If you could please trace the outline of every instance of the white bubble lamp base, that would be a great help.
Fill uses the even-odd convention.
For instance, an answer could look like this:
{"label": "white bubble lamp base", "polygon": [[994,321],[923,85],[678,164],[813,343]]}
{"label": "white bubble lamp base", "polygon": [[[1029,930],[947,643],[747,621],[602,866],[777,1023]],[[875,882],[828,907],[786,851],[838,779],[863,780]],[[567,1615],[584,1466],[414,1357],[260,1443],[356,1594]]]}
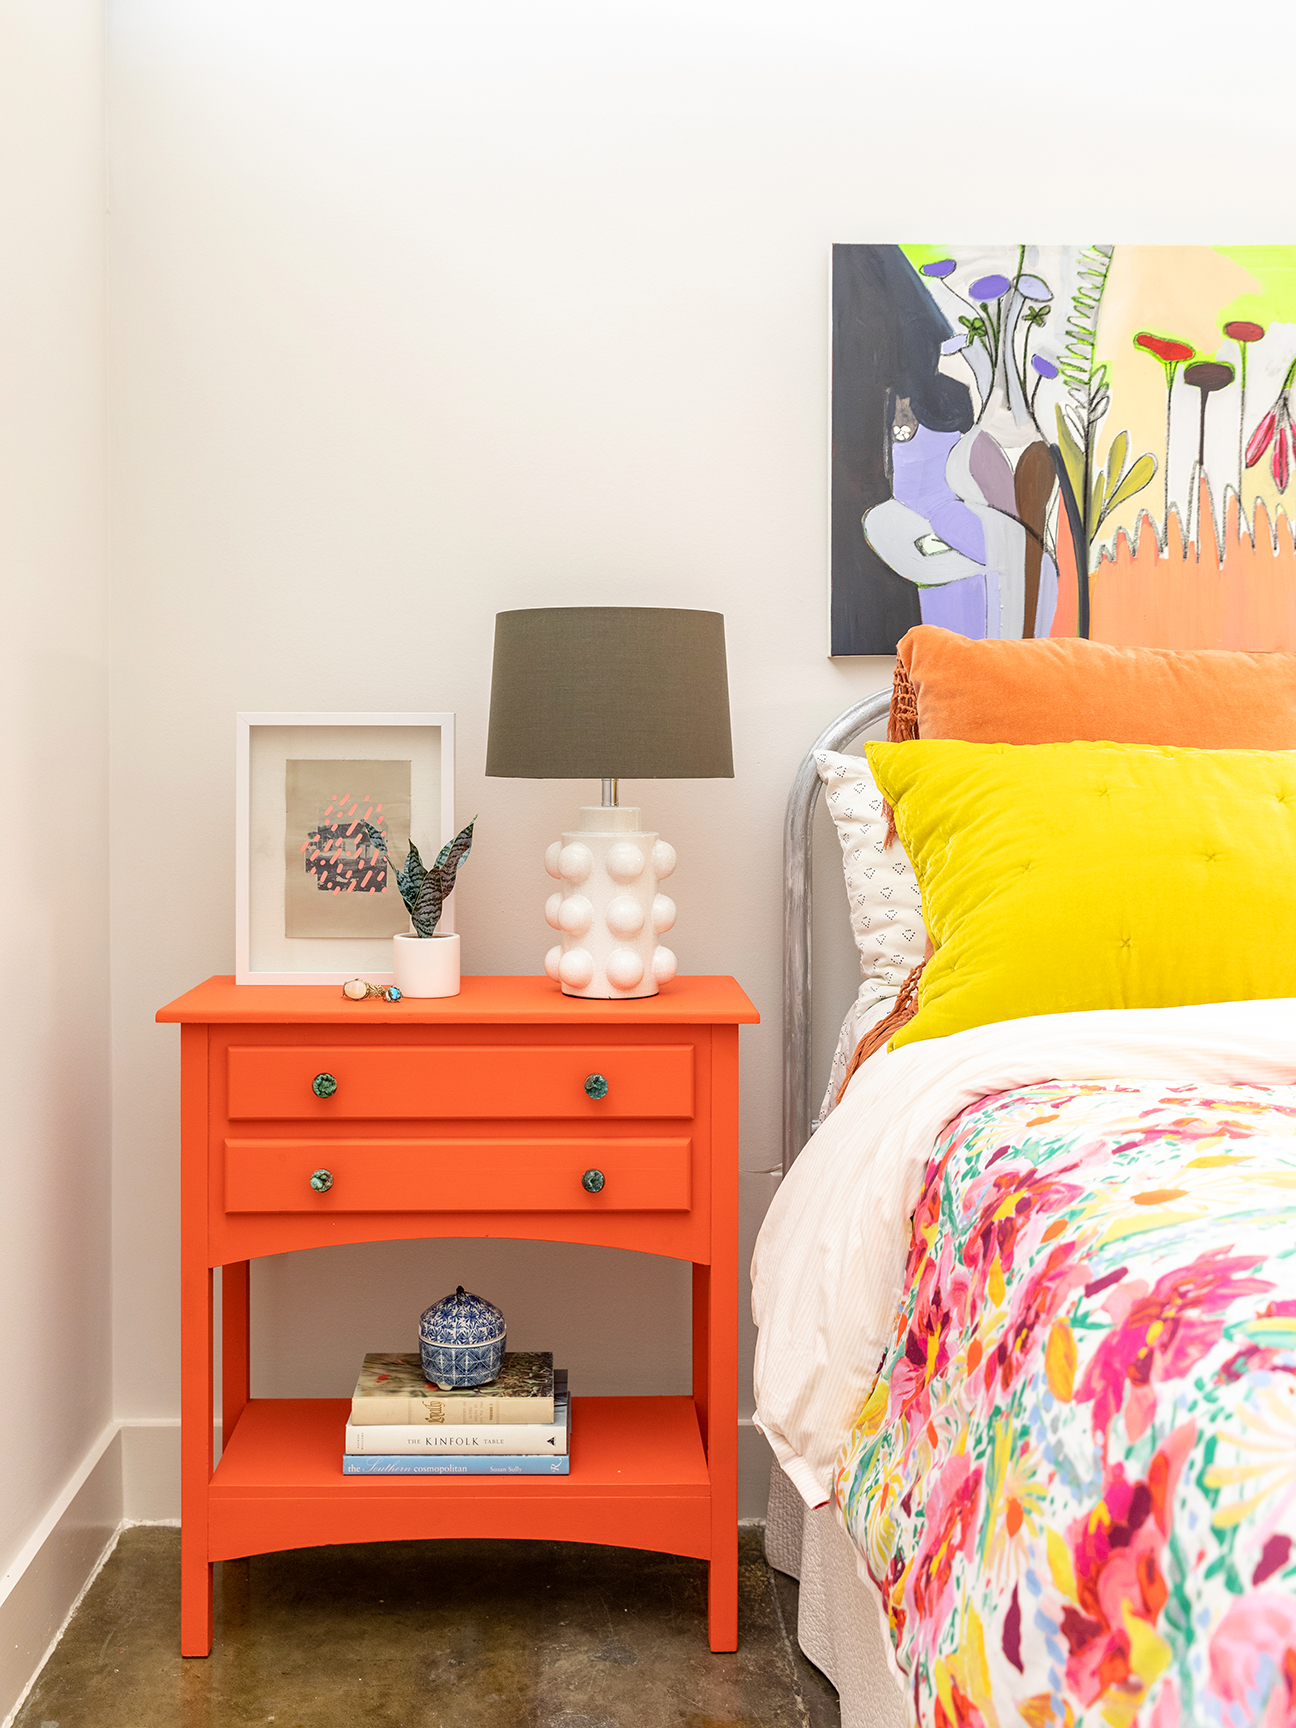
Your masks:
{"label": "white bubble lamp base", "polygon": [[545,868],[560,885],[545,904],[545,920],[560,938],[545,956],[545,971],[569,995],[597,999],[635,999],[653,995],[676,974],[675,955],[657,939],[672,927],[676,913],[674,902],[657,887],[676,867],[674,848],[640,827],[641,811],[633,806],[605,805],[581,808],[579,828],[547,848]]}

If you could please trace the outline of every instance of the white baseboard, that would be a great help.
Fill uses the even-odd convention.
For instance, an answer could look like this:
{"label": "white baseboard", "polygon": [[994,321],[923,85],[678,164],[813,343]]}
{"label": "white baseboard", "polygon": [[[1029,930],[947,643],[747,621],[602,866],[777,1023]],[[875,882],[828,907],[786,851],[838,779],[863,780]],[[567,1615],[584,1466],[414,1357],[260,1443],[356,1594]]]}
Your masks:
{"label": "white baseboard", "polygon": [[117,1423],[109,1423],[0,1581],[0,1728],[8,1727],[84,1592],[113,1545],[122,1520],[122,1448]]}
{"label": "white baseboard", "polygon": [[738,1510],[740,1523],[764,1523],[766,1516],[773,1453],[763,1434],[749,1417],[739,1419],[738,1442]]}
{"label": "white baseboard", "polygon": [[129,1523],[179,1524],[181,1503],[180,1452],[180,1423],[178,1417],[126,1421],[122,1422],[122,1516]]}

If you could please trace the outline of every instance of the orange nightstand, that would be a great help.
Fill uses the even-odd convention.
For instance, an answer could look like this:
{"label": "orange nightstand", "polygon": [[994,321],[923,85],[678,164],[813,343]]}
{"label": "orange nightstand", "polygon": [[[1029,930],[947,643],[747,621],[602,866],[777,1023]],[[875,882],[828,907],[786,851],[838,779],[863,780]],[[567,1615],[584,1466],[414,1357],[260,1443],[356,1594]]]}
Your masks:
{"label": "orange nightstand", "polygon": [[[613,1002],[568,998],[544,977],[466,977],[455,999],[349,1003],[332,987],[236,987],[230,977],[213,978],[157,1013],[182,1027],[182,1654],[206,1656],[212,1643],[212,1563],[285,1548],[391,1539],[503,1537],[604,1543],[696,1556],[710,1563],[709,1644],[719,1652],[737,1647],[738,1026],[759,1016],[730,977],[677,978],[653,998]],[[341,1460],[349,1400],[249,1399],[249,1259],[327,1244],[420,1237],[501,1237],[601,1244],[676,1257],[693,1263],[693,1397],[573,1398],[570,1475],[546,1478],[342,1477]],[[223,1457],[213,1470],[213,1267],[222,1266]],[[581,1176],[594,1167],[606,1176],[601,1191],[587,1193]],[[331,1096],[317,1097],[311,1082],[321,1073],[337,1080]],[[585,1080],[598,1073],[608,1082],[604,1097],[587,1096]],[[322,1168],[334,1178],[322,1194],[309,1181]]]}

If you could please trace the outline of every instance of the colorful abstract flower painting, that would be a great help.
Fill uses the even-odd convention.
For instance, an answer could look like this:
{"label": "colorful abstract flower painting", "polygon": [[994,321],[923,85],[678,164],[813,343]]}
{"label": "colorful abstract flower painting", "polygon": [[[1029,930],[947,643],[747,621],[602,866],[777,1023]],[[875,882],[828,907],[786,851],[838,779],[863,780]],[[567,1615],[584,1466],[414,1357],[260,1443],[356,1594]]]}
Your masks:
{"label": "colorful abstract flower painting", "polygon": [[832,654],[889,653],[912,624],[935,623],[973,637],[1087,636],[1122,645],[1296,648],[1296,549],[1284,501],[1296,456],[1289,397],[1296,368],[1296,247],[962,246],[860,244],[833,248]]}

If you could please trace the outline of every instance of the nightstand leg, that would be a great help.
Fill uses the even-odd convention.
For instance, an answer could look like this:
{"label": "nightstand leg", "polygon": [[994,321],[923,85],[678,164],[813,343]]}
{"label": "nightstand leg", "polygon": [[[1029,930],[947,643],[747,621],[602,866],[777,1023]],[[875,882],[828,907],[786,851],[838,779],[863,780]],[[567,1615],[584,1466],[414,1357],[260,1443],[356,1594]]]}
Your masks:
{"label": "nightstand leg", "polygon": [[[714,1652],[734,1651],[738,1643],[737,1417],[738,1337],[738,1043],[736,1026],[712,1028],[712,1229],[711,1264],[705,1271],[708,1376],[706,1438],[711,1494],[711,1549],[709,1583],[709,1643]],[[695,1267],[695,1323],[699,1284]]]}
{"label": "nightstand leg", "polygon": [[208,1656],[212,1642],[212,1568],[209,1562],[209,1490],[213,1469],[213,1285],[207,1238],[207,1160],[208,1066],[207,1027],[186,1023],[181,1031],[181,1655]]}
{"label": "nightstand leg", "polygon": [[204,1265],[182,1267],[181,1572],[181,1656],[206,1657],[212,1646],[213,1571],[208,1559],[208,1496],[213,1467],[213,1295],[211,1270]]}
{"label": "nightstand leg", "polygon": [[250,1372],[249,1261],[226,1264],[222,1270],[222,1448],[227,1447],[249,1397]]}
{"label": "nightstand leg", "polygon": [[711,1555],[709,1565],[708,1623],[710,1649],[719,1653],[737,1649],[737,1564],[737,1331],[733,1284],[715,1267],[695,1269],[695,1293],[697,1289],[697,1270],[706,1273],[709,1320],[709,1377],[706,1443],[711,1492]]}
{"label": "nightstand leg", "polygon": [[708,1462],[711,1496],[711,1554],[709,1564],[708,1613],[710,1648],[717,1653],[737,1649],[737,1469],[736,1328],[733,1299],[710,1266],[693,1265],[693,1394]]}
{"label": "nightstand leg", "polygon": [[692,1268],[692,1389],[703,1446],[707,1449],[709,1432],[710,1357],[709,1341],[710,1337],[710,1269],[708,1265],[695,1263]]}

